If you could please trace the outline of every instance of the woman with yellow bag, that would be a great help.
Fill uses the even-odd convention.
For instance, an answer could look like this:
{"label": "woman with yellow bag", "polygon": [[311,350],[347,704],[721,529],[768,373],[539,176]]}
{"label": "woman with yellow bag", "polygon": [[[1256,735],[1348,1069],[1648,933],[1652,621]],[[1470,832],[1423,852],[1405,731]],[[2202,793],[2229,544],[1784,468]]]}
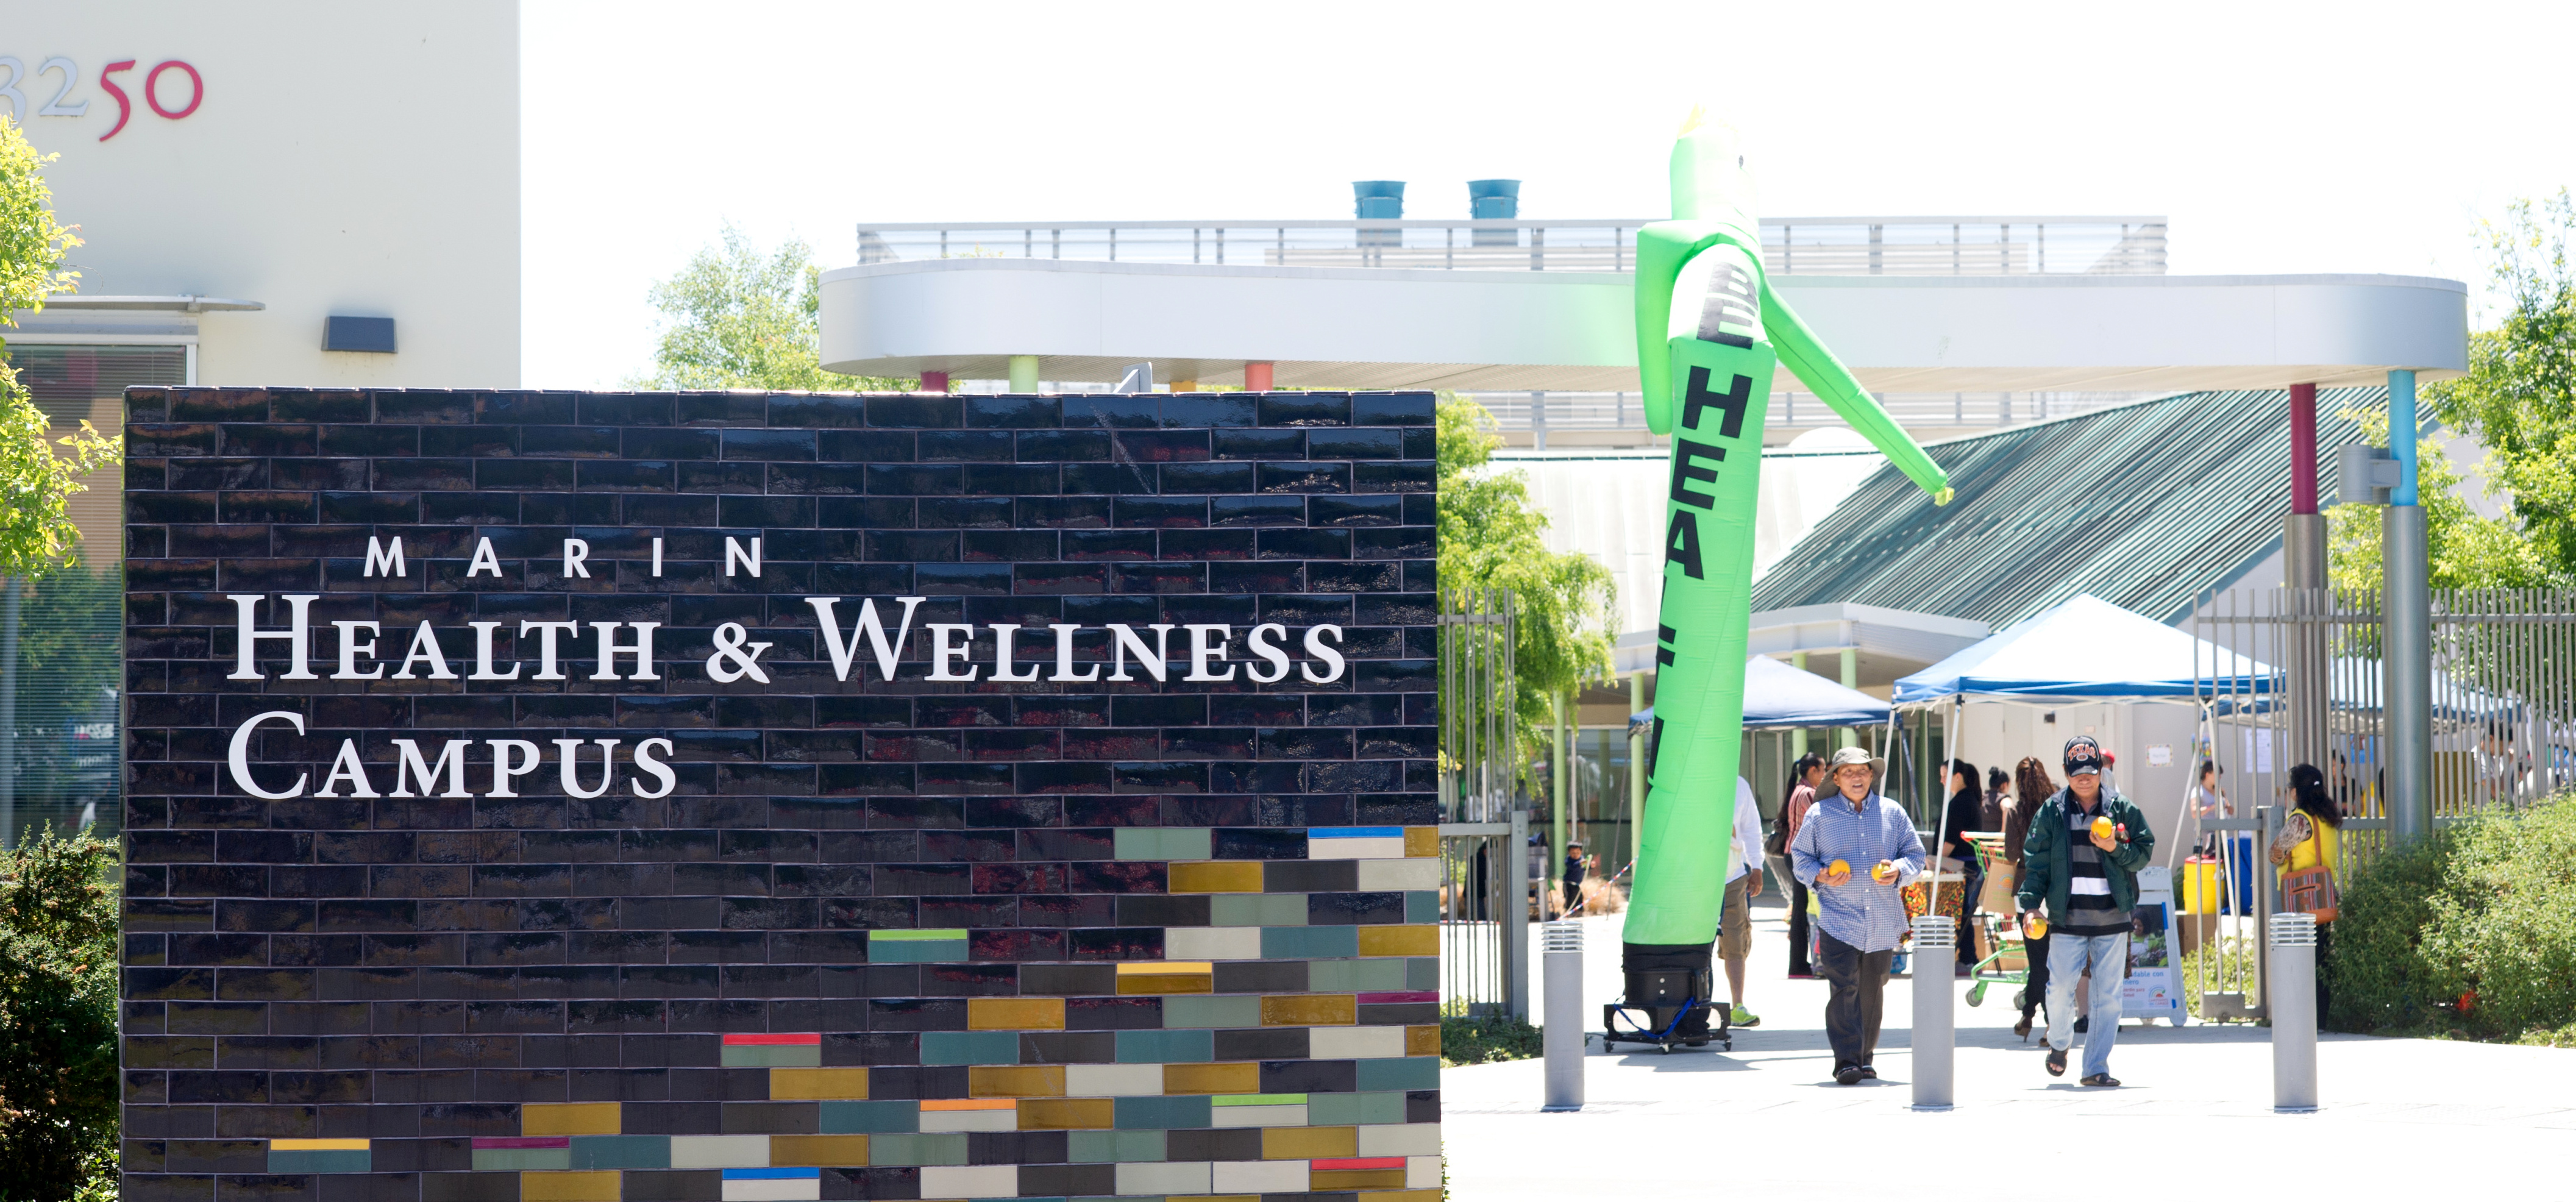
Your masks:
{"label": "woman with yellow bag", "polygon": [[2339,911],[2339,893],[2335,873],[2339,858],[2339,828],[2344,816],[2317,766],[2301,763],[2290,770],[2290,789],[2294,803],[2271,845],[2268,857],[2277,867],[2285,911],[2313,914],[2317,923],[2316,978],[2316,1007],[2320,1020],[2331,1011],[2328,975],[2330,926]]}

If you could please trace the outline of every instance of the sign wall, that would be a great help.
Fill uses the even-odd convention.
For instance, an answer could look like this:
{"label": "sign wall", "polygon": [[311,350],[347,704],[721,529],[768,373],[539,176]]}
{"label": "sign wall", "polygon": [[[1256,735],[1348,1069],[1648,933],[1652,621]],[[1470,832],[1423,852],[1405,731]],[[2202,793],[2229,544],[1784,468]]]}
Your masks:
{"label": "sign wall", "polygon": [[129,397],[126,1190],[138,1202],[263,1197],[465,1200],[1091,1197],[1250,1194],[1432,1199],[1438,1190],[1432,404],[1429,394],[811,395],[137,389]]}

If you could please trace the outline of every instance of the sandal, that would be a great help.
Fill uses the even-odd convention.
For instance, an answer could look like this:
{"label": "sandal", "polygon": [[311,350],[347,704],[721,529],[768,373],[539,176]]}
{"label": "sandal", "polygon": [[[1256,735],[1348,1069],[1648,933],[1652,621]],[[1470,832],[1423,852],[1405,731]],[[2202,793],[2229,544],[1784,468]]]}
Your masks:
{"label": "sandal", "polygon": [[2081,1078],[2080,1084],[2089,1087],[2119,1087],[2122,1083],[2105,1072]]}
{"label": "sandal", "polygon": [[2068,1050],[2052,1048],[2046,1057],[2045,1066],[2050,1076],[2062,1076],[2066,1070],[2068,1058]]}
{"label": "sandal", "polygon": [[2032,1029],[2033,1024],[2031,1016],[2025,1015],[2020,1017],[2011,1030],[2015,1037],[2026,1041]]}

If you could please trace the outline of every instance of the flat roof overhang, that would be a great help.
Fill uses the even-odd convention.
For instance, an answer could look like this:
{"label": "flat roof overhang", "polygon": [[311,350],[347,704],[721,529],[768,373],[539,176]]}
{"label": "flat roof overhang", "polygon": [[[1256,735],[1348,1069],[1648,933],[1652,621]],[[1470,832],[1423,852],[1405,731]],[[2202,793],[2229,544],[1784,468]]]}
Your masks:
{"label": "flat roof overhang", "polygon": [[[1631,275],[1608,273],[1216,266],[1035,259],[963,258],[873,264],[824,272],[820,312],[822,365],[836,373],[888,376],[943,370],[955,378],[1006,379],[1012,355],[1037,355],[1043,380],[1116,381],[1129,363],[1154,361],[1158,379],[1240,385],[1245,362],[1270,362],[1282,388],[1635,391]],[[1895,392],[2158,391],[2382,383],[2389,369],[2416,369],[2426,381],[2462,374],[2467,366],[2467,289],[2460,281],[2387,275],[2179,276],[1774,276],[1774,283],[1869,389]]]}

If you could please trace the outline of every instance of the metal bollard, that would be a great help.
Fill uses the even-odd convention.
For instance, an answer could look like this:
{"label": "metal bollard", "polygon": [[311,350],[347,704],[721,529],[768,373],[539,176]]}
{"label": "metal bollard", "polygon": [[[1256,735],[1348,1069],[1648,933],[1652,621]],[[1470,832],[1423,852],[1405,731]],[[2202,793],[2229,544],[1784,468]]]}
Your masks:
{"label": "metal bollard", "polygon": [[1541,927],[1544,982],[1544,1027],[1545,1095],[1542,1111],[1557,1112],[1580,1110],[1584,1103],[1587,1035],[1584,1024],[1582,926],[1577,920],[1548,922]]}
{"label": "metal bollard", "polygon": [[2309,1113],[2318,1109],[2315,968],[2317,933],[2313,914],[2276,912],[2269,917],[2269,960],[2265,1002],[2269,1013],[2276,1113]]}
{"label": "metal bollard", "polygon": [[1953,1107],[1955,1028],[1953,963],[1956,945],[1956,919],[1927,914],[1913,921],[1912,984],[1912,1109],[1923,1111],[1946,1111]]}

